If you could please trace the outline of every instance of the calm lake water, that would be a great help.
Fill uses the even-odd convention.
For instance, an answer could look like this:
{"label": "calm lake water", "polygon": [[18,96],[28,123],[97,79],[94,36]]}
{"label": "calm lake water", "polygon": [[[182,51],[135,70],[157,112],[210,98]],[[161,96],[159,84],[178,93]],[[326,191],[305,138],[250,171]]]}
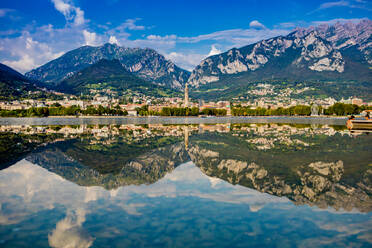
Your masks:
{"label": "calm lake water", "polygon": [[223,123],[213,124],[217,119],[174,118],[156,119],[146,118],[69,119],[51,118],[29,119],[0,119],[0,247],[333,247],[372,247],[372,133],[350,131],[345,128],[343,119],[295,118],[270,118],[220,119]]}

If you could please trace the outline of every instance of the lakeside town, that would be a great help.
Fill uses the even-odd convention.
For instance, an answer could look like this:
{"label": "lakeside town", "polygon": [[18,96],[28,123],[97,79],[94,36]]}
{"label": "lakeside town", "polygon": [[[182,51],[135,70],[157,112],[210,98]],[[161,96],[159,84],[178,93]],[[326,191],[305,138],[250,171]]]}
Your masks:
{"label": "lakeside town", "polygon": [[[264,85],[250,94],[261,96],[252,100],[246,99],[235,98],[230,101],[211,101],[207,102],[200,99],[197,101],[189,98],[189,90],[186,84],[184,98],[178,97],[169,97],[157,98],[144,95],[135,95],[128,99],[119,98],[116,94],[100,94],[99,92],[88,99],[81,97],[56,92],[52,92],[59,95],[60,100],[50,99],[41,100],[37,99],[28,99],[9,101],[0,101],[0,110],[10,111],[25,110],[32,108],[46,108],[55,107],[70,108],[74,107],[84,111],[90,108],[98,109],[102,108],[118,110],[122,112],[116,112],[113,114],[120,115],[135,116],[144,115],[141,111],[145,108],[147,112],[145,115],[160,115],[165,108],[194,108],[199,110],[196,115],[204,112],[202,110],[223,110],[220,115],[241,115],[232,113],[232,108],[236,107],[243,108],[248,108],[252,110],[259,109],[263,109],[276,110],[280,108],[289,108],[299,106],[306,106],[310,108],[310,106],[316,105],[319,110],[319,114],[323,114],[323,111],[338,103],[353,105],[368,109],[372,106],[372,102],[366,102],[362,99],[357,97],[351,97],[337,101],[336,99],[329,97],[322,99],[311,99],[313,100],[291,98],[292,91],[289,89],[280,96],[273,98],[264,96],[272,94],[272,89]],[[103,115],[109,115],[112,113],[103,113]],[[205,111],[207,115],[210,113]],[[180,116],[183,114],[175,114]]]}

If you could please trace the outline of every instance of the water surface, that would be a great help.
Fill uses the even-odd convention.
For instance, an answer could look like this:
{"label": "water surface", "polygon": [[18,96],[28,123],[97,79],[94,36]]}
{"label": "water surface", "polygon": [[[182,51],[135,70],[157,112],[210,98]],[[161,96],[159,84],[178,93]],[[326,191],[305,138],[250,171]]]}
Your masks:
{"label": "water surface", "polygon": [[43,126],[26,123],[22,125],[0,125],[0,247],[227,247],[372,247],[372,151],[371,146],[372,136],[368,133],[347,131],[344,126],[329,124],[238,123],[178,125],[170,124],[126,124],[114,122],[109,124],[54,125],[48,122]]}

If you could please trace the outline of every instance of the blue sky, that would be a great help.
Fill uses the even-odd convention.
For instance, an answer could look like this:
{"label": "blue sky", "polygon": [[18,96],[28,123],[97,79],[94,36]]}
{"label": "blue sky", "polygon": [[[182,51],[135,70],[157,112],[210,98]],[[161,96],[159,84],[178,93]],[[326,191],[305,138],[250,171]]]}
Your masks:
{"label": "blue sky", "polygon": [[23,0],[1,0],[0,7],[0,62],[8,65],[23,73],[54,59],[66,52],[84,45],[96,46],[109,42],[129,47],[149,47],[156,50],[183,68],[190,70],[202,60],[209,55],[225,51],[233,47],[240,47],[257,41],[275,36],[287,34],[296,27],[306,27],[324,23],[331,24],[338,21],[343,22],[351,21],[356,22],[363,18],[371,19],[372,9],[372,2],[368,0],[319,1],[315,0],[300,1],[286,0],[231,0],[227,1],[217,0],[154,0],[150,1],[138,0]]}

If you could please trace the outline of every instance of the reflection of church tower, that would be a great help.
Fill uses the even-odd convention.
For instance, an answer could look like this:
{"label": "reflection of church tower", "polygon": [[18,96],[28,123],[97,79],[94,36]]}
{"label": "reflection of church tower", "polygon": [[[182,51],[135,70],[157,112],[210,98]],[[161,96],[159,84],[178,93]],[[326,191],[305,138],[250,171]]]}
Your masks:
{"label": "reflection of church tower", "polygon": [[189,131],[187,126],[185,126],[184,131],[184,135],[185,149],[189,148],[188,147],[189,139]]}
{"label": "reflection of church tower", "polygon": [[185,86],[184,101],[184,107],[188,107],[189,105],[189,94],[188,89],[188,85],[187,82]]}

